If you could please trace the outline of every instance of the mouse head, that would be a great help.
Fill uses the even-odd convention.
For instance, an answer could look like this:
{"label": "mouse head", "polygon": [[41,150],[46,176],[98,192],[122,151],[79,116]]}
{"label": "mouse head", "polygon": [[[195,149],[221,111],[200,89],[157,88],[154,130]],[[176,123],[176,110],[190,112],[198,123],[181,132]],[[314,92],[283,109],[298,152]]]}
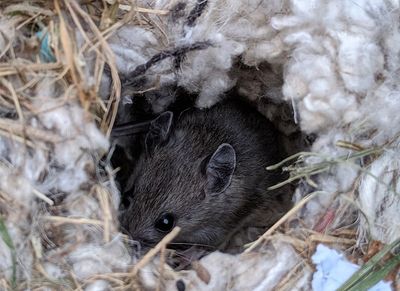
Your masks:
{"label": "mouse head", "polygon": [[139,159],[135,170],[130,179],[131,185],[124,195],[125,209],[120,213],[122,228],[135,240],[141,242],[142,246],[153,246],[176,226],[181,227],[181,232],[174,241],[175,246],[182,244],[186,246],[196,245],[215,246],[220,243],[229,228],[238,203],[231,195],[230,188],[234,187],[234,175],[236,164],[236,152],[230,144],[223,143],[209,149],[199,146],[200,141],[193,137],[192,129],[173,128],[173,113],[165,112],[152,122],[148,133],[145,139],[145,151]]}

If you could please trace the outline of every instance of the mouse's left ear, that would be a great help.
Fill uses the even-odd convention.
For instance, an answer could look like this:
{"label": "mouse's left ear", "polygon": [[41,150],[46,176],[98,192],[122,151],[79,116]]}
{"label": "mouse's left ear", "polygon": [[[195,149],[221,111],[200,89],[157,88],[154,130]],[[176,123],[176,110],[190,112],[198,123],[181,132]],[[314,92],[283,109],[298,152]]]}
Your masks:
{"label": "mouse's left ear", "polygon": [[230,185],[232,178],[236,165],[236,155],[235,151],[231,145],[226,143],[222,143],[218,148],[211,157],[208,162],[206,169],[206,177],[207,181],[205,187],[205,191],[206,195],[213,194],[211,195],[219,194],[226,190],[229,185]]}
{"label": "mouse's left ear", "polygon": [[163,142],[167,140],[168,137],[171,130],[172,123],[173,117],[173,112],[168,111],[161,114],[155,119],[151,123],[147,134],[145,140],[146,152],[151,153],[155,147],[159,145]]}

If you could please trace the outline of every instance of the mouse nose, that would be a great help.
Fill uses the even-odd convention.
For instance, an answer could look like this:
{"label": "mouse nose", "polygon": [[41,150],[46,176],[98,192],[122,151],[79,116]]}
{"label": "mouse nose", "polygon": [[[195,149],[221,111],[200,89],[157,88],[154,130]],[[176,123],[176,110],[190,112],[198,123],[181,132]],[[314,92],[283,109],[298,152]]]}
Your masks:
{"label": "mouse nose", "polygon": [[136,249],[138,254],[143,255],[149,251],[151,249],[158,243],[156,242],[148,239],[140,238],[135,238],[136,245]]}
{"label": "mouse nose", "polygon": [[137,243],[140,247],[141,250],[147,250],[153,247],[157,244],[157,241],[155,240],[150,239],[141,237],[133,236],[131,236],[131,239]]}

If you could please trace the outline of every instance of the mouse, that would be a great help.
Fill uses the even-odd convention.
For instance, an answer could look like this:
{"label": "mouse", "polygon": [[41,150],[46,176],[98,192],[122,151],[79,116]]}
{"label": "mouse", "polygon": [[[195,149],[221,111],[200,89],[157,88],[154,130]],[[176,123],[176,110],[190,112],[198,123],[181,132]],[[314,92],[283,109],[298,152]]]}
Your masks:
{"label": "mouse", "polygon": [[149,123],[147,132],[143,137],[143,149],[137,159],[124,187],[119,218],[122,230],[133,240],[140,243],[143,249],[153,247],[177,225],[181,229],[170,245],[182,249],[194,246],[216,249],[227,239],[231,232],[245,221],[252,221],[252,217],[261,214],[261,222],[267,227],[277,221],[291,206],[291,194],[285,187],[274,190],[268,188],[288,178],[280,170],[267,171],[266,167],[279,162],[285,157],[280,145],[277,131],[271,122],[247,103],[236,100],[226,100],[206,109],[190,108],[177,114],[170,111],[163,112]]}

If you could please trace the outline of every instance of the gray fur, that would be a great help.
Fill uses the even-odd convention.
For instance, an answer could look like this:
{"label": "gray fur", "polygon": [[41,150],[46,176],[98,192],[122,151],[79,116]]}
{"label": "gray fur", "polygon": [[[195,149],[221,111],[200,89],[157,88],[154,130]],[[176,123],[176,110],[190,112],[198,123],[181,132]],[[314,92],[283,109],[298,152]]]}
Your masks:
{"label": "gray fur", "polygon": [[[264,117],[254,110],[249,110],[245,104],[229,101],[204,110],[195,109],[185,111],[173,122],[167,139],[151,149],[151,154],[145,151],[140,157],[130,179],[130,190],[125,194],[130,196],[131,202],[130,207],[121,213],[121,224],[131,237],[149,246],[156,244],[166,234],[157,232],[153,224],[162,213],[171,212],[177,217],[176,224],[183,229],[174,242],[215,247],[224,241],[231,230],[235,228],[246,218],[255,213],[263,213],[263,222],[267,226],[281,216],[290,206],[290,194],[280,191],[267,191],[268,187],[284,179],[280,173],[265,171],[266,166],[276,163],[282,159],[274,128]],[[225,154],[220,158],[227,163],[226,177],[230,179],[222,178],[223,183],[222,192],[217,195],[208,193],[209,175],[201,171],[207,160],[209,164],[217,150],[225,143],[234,150],[234,160],[230,149],[225,147]],[[229,171],[233,165],[233,170],[231,175]]]}

